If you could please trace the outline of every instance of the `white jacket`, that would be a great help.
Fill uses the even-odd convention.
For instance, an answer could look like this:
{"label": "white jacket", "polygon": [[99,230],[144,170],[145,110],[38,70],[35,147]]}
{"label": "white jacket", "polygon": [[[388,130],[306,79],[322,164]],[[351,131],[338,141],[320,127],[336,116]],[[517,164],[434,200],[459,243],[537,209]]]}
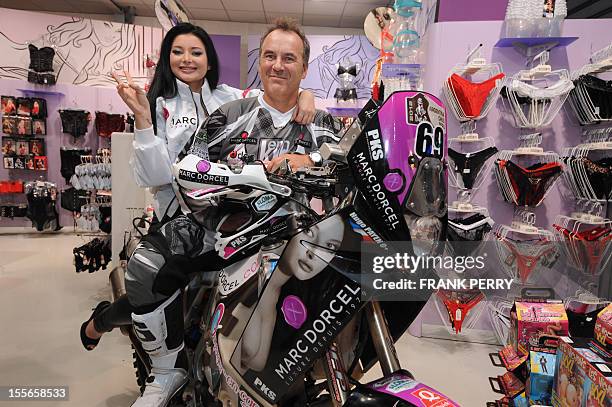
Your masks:
{"label": "white jacket", "polygon": [[[136,183],[142,187],[151,187],[154,195],[154,203],[156,214],[160,220],[166,214],[173,214],[180,207],[174,197],[174,192],[171,185],[173,179],[172,172],[172,165],[177,159],[179,154],[207,116],[225,103],[245,97],[257,96],[262,91],[254,90],[247,92],[222,84],[211,92],[210,87],[205,79],[200,95],[192,92],[188,85],[176,79],[178,94],[172,99],[157,98],[156,105],[156,120],[157,134],[154,133],[152,126],[145,129],[135,129],[135,138],[133,143],[134,151],[130,161]],[[206,113],[202,108],[198,96],[202,99],[206,108]]]}

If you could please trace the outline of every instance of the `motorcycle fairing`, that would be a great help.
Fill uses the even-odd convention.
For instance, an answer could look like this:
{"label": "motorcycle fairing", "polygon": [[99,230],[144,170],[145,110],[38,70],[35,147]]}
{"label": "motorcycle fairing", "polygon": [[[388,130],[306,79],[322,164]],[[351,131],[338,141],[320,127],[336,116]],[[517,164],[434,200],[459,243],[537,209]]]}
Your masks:
{"label": "motorcycle fairing", "polygon": [[[350,257],[359,258],[361,235],[353,231],[350,225],[352,208],[350,207],[320,221],[308,229],[295,235],[287,244],[260,296],[253,313],[240,337],[230,360],[232,367],[241,374],[241,379],[269,403],[277,403],[291,388],[325,351],[329,345],[349,322],[362,305],[360,286],[349,275],[360,273],[360,261],[350,261]],[[266,321],[273,321],[271,326],[266,325]],[[249,351],[256,348],[258,353]]]}
{"label": "motorcycle fairing", "polygon": [[[446,213],[446,172],[442,162],[445,158],[447,149],[445,110],[441,101],[433,95],[423,92],[403,91],[393,93],[365,125],[360,135],[347,155],[347,160],[356,184],[368,203],[371,217],[377,221],[379,232],[389,240],[402,241],[410,240],[410,233],[403,217],[405,209],[419,216],[427,216],[431,215],[441,217]],[[416,115],[416,100],[421,100],[426,107],[425,114]]]}
{"label": "motorcycle fairing", "polygon": [[431,407],[435,406],[444,407],[459,407],[459,405],[451,400],[446,396],[434,389],[413,379],[412,375],[408,372],[404,370],[399,370],[391,375],[370,383],[356,387],[349,396],[347,402],[344,407],[412,407]]}

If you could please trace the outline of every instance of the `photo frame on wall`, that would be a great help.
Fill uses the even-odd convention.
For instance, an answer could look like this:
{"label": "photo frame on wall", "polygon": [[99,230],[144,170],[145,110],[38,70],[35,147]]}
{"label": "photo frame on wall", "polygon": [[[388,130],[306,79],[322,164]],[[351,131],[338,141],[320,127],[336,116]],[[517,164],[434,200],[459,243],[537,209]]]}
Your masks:
{"label": "photo frame on wall", "polygon": [[47,170],[47,157],[45,156],[35,156],[34,158],[34,162],[35,170]]}
{"label": "photo frame on wall", "polygon": [[29,116],[31,115],[32,105],[32,100],[29,98],[23,98],[19,97],[21,98],[17,98],[17,115],[22,116]]}
{"label": "photo frame on wall", "polygon": [[2,140],[2,154],[5,156],[12,156],[16,155],[16,140],[10,137],[3,137]]}
{"label": "photo frame on wall", "polygon": [[17,118],[15,117],[11,117],[3,116],[2,119],[2,132],[6,134],[16,134],[17,130]]}
{"label": "photo frame on wall", "polygon": [[14,167],[14,157],[7,157],[6,155],[3,159],[4,168],[7,169],[13,169]]}
{"label": "photo frame on wall", "polygon": [[17,110],[15,98],[12,96],[1,96],[1,107],[2,115],[6,116],[7,115],[12,115],[16,114],[16,108]]}
{"label": "photo frame on wall", "polygon": [[17,155],[22,156],[30,154],[29,144],[28,141],[24,140],[19,140],[18,142],[17,140],[16,151]]}
{"label": "photo frame on wall", "polygon": [[32,119],[28,117],[20,117],[18,118],[17,119],[17,134],[20,135],[32,135]]}
{"label": "photo frame on wall", "polygon": [[32,135],[46,135],[46,120],[42,119],[33,119],[32,122]]}
{"label": "photo frame on wall", "polygon": [[45,150],[44,139],[33,139],[28,142],[30,143],[29,144],[30,154],[37,156],[41,156],[45,155]]}

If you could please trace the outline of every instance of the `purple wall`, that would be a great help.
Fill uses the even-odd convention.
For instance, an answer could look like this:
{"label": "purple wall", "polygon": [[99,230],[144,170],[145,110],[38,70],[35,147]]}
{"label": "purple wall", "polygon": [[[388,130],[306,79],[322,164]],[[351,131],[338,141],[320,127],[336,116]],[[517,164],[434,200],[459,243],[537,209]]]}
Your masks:
{"label": "purple wall", "polygon": [[211,35],[216,50],[220,61],[220,77],[219,84],[223,83],[236,88],[240,88],[240,41],[241,37],[236,35]]}
{"label": "purple wall", "polygon": [[[456,22],[435,24],[430,32],[425,78],[425,90],[437,95],[446,103],[442,90],[442,85],[454,65],[465,61],[468,51],[483,42],[482,55],[489,61],[502,63],[504,74],[511,76],[525,67],[525,59],[512,48],[493,48],[502,31],[503,21],[483,21],[476,24],[469,22]],[[565,68],[573,71],[586,64],[592,52],[609,45],[612,40],[612,19],[585,20],[573,19],[565,22],[563,35],[580,37],[577,41],[567,47],[552,49],[550,56],[550,63],[553,69]],[[581,143],[581,130],[567,103],[550,126],[542,131],[544,150],[562,153],[563,147]],[[501,98],[485,118],[477,122],[477,131],[481,137],[487,136],[493,138],[494,145],[500,150],[517,148],[519,144],[518,136],[522,130],[514,128],[502,115],[502,103]],[[488,208],[491,216],[496,223],[508,224],[512,221],[514,205],[504,202],[491,169],[483,184],[473,195],[472,202]],[[561,179],[551,189],[541,206],[535,210],[537,226],[550,229],[557,215],[562,214],[566,215],[573,209],[573,201],[566,200],[562,194],[563,181]],[[420,316],[423,321],[432,324],[443,324],[431,300]],[[459,124],[451,111],[447,110],[448,138],[456,137],[460,132]],[[556,287],[561,292],[569,287],[561,287],[565,280],[558,278],[558,274],[550,273],[550,287]],[[485,311],[476,328],[488,329],[490,323],[488,315]],[[411,325],[411,334],[420,335],[420,326],[418,322]],[[449,203],[456,199],[456,188],[449,187]],[[480,145],[474,145],[475,150],[483,147]]]}
{"label": "purple wall", "polygon": [[[27,82],[15,80],[3,79],[0,82],[0,94],[21,97],[41,97],[46,100],[48,113],[47,122],[47,136],[37,136],[45,139],[45,147],[48,160],[48,171],[21,170],[15,169],[4,169],[3,165],[0,166],[0,180],[36,180],[41,176],[46,180],[55,183],[60,191],[68,186],[60,173],[61,162],[59,150],[62,146],[73,147],[90,147],[94,152],[99,148],[105,148],[110,147],[110,140],[98,137],[94,127],[95,111],[124,114],[129,110],[117,94],[116,90],[111,88],[91,87],[59,84],[51,88],[37,87]],[[83,109],[89,111],[91,115],[87,134],[83,137],[76,140],[70,135],[62,133],[61,121],[59,116],[58,109]],[[16,218],[12,220],[7,218],[0,218],[0,227],[11,226],[31,226],[31,222],[25,218]],[[60,224],[65,227],[72,227],[73,223],[71,213],[61,208],[58,200],[57,207],[60,214]],[[21,194],[11,194],[9,195],[0,195],[0,202],[8,202],[12,200],[18,203],[26,202],[25,195]],[[17,89],[41,89],[50,91],[59,92],[64,95],[30,94],[25,94]]]}
{"label": "purple wall", "polygon": [[498,20],[503,20],[507,4],[507,0],[439,0],[438,11],[438,22],[461,21],[475,21]]}

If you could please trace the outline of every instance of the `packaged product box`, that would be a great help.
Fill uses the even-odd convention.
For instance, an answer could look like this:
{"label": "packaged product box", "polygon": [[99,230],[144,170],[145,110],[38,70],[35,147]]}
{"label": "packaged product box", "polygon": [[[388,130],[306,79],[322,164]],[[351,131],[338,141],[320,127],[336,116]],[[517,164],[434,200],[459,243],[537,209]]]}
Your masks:
{"label": "packaged product box", "polygon": [[612,351],[612,304],[610,304],[601,311],[598,315],[595,327],[595,339],[609,351]]}
{"label": "packaged product box", "polygon": [[549,300],[524,300],[516,301],[511,311],[511,320],[510,341],[519,354],[527,355],[529,346],[538,346],[540,337],[553,335],[558,336],[568,336],[568,321],[564,306],[561,301]]}
{"label": "packaged product box", "polygon": [[497,353],[490,353],[489,356],[494,366],[507,368],[505,369],[514,373],[517,378],[524,382],[527,380],[528,374],[527,363],[528,355],[518,354],[512,345],[506,345]]}
{"label": "packaged product box", "polygon": [[557,352],[556,369],[553,391],[552,403],[553,407],[612,407],[612,355],[597,342],[589,339],[563,337]]}
{"label": "packaged product box", "polygon": [[557,348],[539,347],[530,347],[529,358],[529,378],[526,385],[529,405],[550,405],[552,396],[555,373]]}

